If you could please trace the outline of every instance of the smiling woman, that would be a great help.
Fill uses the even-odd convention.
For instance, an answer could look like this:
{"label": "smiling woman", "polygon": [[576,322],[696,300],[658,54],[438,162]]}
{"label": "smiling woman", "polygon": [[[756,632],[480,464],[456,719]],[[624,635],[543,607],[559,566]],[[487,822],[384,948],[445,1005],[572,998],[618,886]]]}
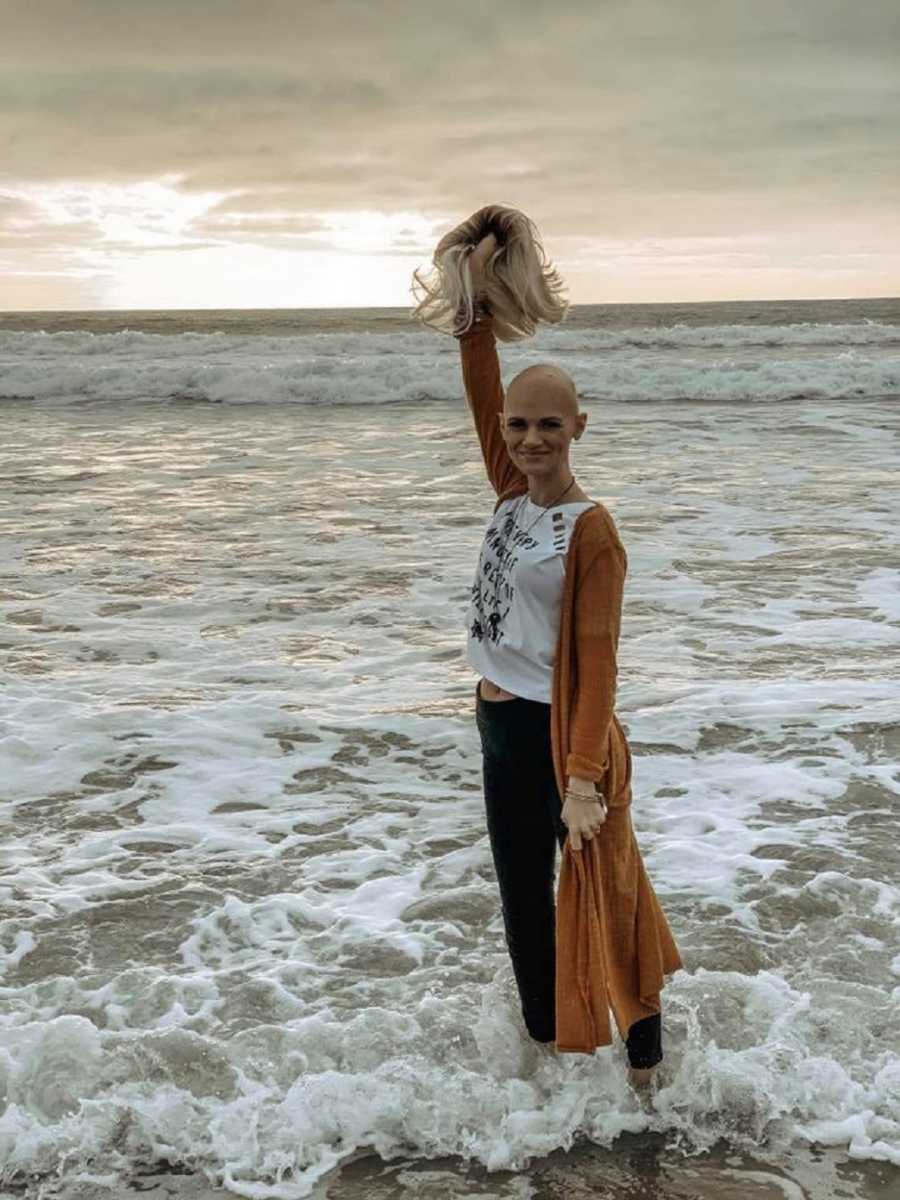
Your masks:
{"label": "smiling woman", "polygon": [[[527,1034],[556,1051],[589,1053],[612,1042],[611,1012],[626,1047],[632,1084],[646,1086],[663,1055],[660,992],[668,977],[684,964],[643,864],[631,820],[631,753],[615,710],[618,645],[627,557],[611,513],[579,488],[569,461],[571,443],[583,435],[588,414],[579,412],[575,384],[564,370],[549,364],[531,364],[504,391],[494,338],[499,325],[507,342],[527,337],[539,321],[560,321],[567,308],[559,296],[563,283],[546,262],[530,221],[516,211],[489,206],[444,237],[433,254],[438,276],[416,314],[425,323],[458,337],[463,381],[495,502],[475,572],[466,619],[468,660],[481,676],[475,688],[476,722],[481,741],[486,824],[497,878],[505,934]],[[555,897],[554,884],[557,845],[563,855]]]}

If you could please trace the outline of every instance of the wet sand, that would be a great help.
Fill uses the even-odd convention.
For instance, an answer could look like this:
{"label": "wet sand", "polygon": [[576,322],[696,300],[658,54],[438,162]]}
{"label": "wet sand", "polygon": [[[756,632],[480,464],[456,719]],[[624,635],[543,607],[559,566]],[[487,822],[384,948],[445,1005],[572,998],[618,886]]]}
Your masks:
{"label": "wet sand", "polygon": [[119,1187],[90,1183],[47,1188],[48,1179],[11,1187],[0,1195],[18,1200],[121,1200],[138,1194],[144,1200],[222,1200],[235,1196],[309,1196],[311,1200],[444,1200],[455,1198],[486,1200],[805,1200],[894,1200],[900,1193],[900,1168],[894,1164],[850,1159],[842,1150],[818,1146],[794,1146],[773,1150],[771,1156],[740,1154],[720,1144],[710,1152],[688,1158],[670,1146],[662,1134],[623,1134],[610,1149],[580,1142],[567,1151],[561,1149],[519,1171],[489,1171],[454,1156],[430,1160],[415,1156],[385,1162],[378,1155],[362,1154],[306,1192],[291,1189],[289,1176],[270,1193],[262,1181],[243,1181],[239,1191],[210,1185],[203,1176],[163,1163],[138,1172]]}

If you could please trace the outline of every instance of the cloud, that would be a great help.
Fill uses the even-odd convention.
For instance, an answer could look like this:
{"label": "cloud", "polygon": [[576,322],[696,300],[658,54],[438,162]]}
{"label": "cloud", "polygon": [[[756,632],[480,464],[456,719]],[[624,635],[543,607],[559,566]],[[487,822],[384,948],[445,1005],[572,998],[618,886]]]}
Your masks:
{"label": "cloud", "polygon": [[[493,4],[380,1],[354,2],[131,0],[0,0],[4,37],[0,55],[0,188],[22,205],[35,187],[126,187],[164,180],[188,195],[213,197],[180,226],[170,244],[210,246],[238,238],[269,247],[328,248],[328,211],[416,212],[424,219],[403,236],[393,229],[392,253],[429,254],[435,236],[488,200],[512,204],[532,214],[548,239],[744,236],[809,227],[849,230],[857,222],[895,232],[896,132],[900,118],[900,4],[884,0],[851,7],[842,0],[721,0],[494,0]],[[40,233],[40,205],[29,210],[0,208],[1,247],[26,249]],[[79,225],[74,218],[53,237],[103,237],[102,213]],[[135,252],[153,254],[152,238],[136,238]]]}

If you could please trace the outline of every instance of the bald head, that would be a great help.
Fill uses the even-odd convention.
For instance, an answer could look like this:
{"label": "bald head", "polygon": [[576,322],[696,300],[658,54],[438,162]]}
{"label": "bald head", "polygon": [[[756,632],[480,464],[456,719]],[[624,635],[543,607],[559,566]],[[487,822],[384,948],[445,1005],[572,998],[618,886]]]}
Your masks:
{"label": "bald head", "polygon": [[509,414],[520,402],[530,408],[533,404],[540,403],[542,415],[558,414],[564,417],[578,417],[579,409],[576,386],[566,371],[556,365],[540,363],[531,365],[517,374],[507,388],[503,412]]}

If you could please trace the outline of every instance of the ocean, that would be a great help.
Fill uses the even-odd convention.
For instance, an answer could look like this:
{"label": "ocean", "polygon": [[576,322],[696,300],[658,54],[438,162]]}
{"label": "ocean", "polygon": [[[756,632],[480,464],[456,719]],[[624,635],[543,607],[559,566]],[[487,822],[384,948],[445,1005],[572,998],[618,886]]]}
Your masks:
{"label": "ocean", "polygon": [[617,711],[634,750],[633,817],[638,843],[686,963],[663,992],[664,1059],[649,1097],[630,1090],[621,1042],[590,1055],[552,1054],[526,1037],[509,962],[485,823],[473,672],[465,660],[465,613],[479,548],[494,502],[463,393],[456,340],[416,325],[407,309],[0,313],[0,614],[0,1196],[86,1200],[108,1195],[393,1198],[715,1197],[719,1200],[897,1196],[900,1180],[900,299],[575,306],[562,324],[499,350],[505,382],[530,362],[558,362],[575,378],[588,423],[569,460],[581,487],[611,510],[628,554]]}

